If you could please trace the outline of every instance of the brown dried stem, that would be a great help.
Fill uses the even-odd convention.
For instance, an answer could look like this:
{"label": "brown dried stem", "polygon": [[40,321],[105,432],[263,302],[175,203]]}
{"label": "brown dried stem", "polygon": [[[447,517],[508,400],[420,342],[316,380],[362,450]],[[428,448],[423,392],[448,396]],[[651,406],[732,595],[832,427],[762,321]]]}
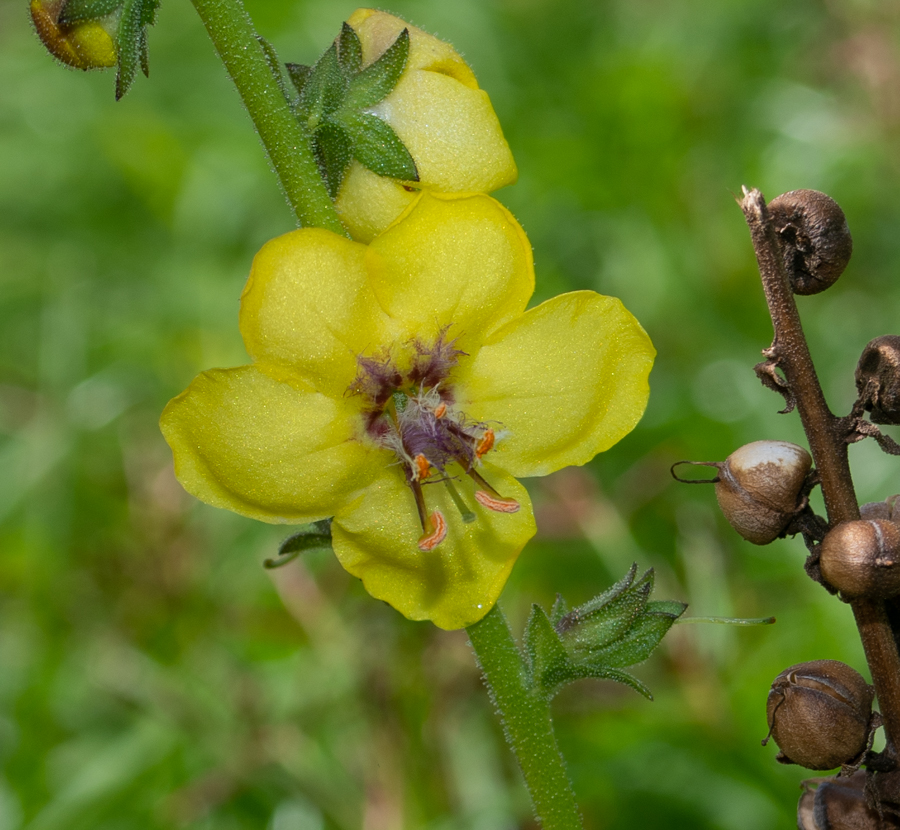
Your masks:
{"label": "brown dried stem", "polygon": [[[819,476],[830,526],[859,519],[860,513],[850,472],[846,436],[840,420],[828,408],[812,361],[780,250],[780,246],[763,197],[759,190],[744,190],[739,202],[748,224],[774,329],[773,345],[764,353],[783,373],[797,406]],[[887,741],[886,752],[897,760],[896,742],[900,739],[900,660],[883,601],[859,599],[850,602],[859,631],[883,717]]]}

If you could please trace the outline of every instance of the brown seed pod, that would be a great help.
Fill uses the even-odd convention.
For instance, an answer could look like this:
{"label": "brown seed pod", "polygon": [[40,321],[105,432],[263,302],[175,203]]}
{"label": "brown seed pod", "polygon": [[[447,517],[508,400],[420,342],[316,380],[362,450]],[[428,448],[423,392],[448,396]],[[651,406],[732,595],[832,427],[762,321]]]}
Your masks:
{"label": "brown seed pod", "polygon": [[893,335],[884,335],[869,342],[863,351],[857,366],[855,375],[856,385],[861,401],[867,411],[871,411],[871,420],[877,424],[900,424],[900,337]]}
{"label": "brown seed pod", "polygon": [[880,502],[876,502],[866,503],[860,506],[860,514],[862,519],[883,519],[897,522],[900,517],[900,507],[897,503],[900,498],[900,494],[895,494]]}
{"label": "brown seed pod", "polygon": [[771,736],[781,750],[776,759],[781,763],[798,765],[815,770],[828,770],[856,761],[868,747],[871,727],[874,690],[859,673],[845,664],[834,660],[818,660],[795,665],[780,673],[773,683],[767,699],[767,720]]}
{"label": "brown seed pod", "polygon": [[716,484],[716,497],[726,519],[743,538],[757,545],[769,544],[784,531],[797,511],[799,495],[812,465],[812,458],[806,450],[795,444],[779,441],[757,441],[743,446],[730,455],[719,467],[719,475]]}
{"label": "brown seed pod", "polygon": [[[880,816],[878,809],[870,804],[866,790],[867,772],[860,770],[849,776],[832,777],[804,782],[805,789],[798,806],[798,830],[889,830],[898,826],[888,815]],[[814,790],[810,785],[818,781],[818,785]]]}
{"label": "brown seed pod", "polygon": [[794,293],[804,295],[816,294],[830,287],[840,276],[850,259],[852,251],[852,238],[843,212],[838,204],[826,194],[812,190],[796,190],[778,196],[769,203],[768,209],[781,244],[784,263]]}
{"label": "brown seed pod", "polygon": [[900,524],[884,519],[863,519],[841,523],[828,532],[820,547],[819,564],[823,578],[847,599],[862,597],[884,599],[900,594]]}

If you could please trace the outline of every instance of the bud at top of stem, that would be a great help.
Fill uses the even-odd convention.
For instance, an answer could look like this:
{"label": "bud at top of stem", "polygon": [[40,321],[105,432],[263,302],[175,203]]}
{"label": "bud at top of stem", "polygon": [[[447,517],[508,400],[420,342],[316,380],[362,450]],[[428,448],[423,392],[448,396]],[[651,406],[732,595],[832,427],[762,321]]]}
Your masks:
{"label": "bud at top of stem", "polygon": [[794,293],[806,295],[819,293],[832,285],[844,270],[852,254],[852,238],[843,212],[838,204],[826,194],[812,190],[796,190],[778,196],[769,203],[768,208],[781,244],[784,265]]}
{"label": "bud at top of stem", "polygon": [[30,9],[33,22],[38,35],[49,52],[60,61],[72,67],[84,70],[116,66],[117,52],[114,35],[118,20],[118,11],[99,19],[81,20],[71,23],[60,22],[61,15],[65,8],[67,0],[31,0]]}
{"label": "bud at top of stem", "polygon": [[884,599],[900,594],[900,525],[886,519],[863,519],[855,521],[841,523],[828,532],[820,547],[819,565],[824,579],[847,599],[862,597]]}
{"label": "bud at top of stem", "polygon": [[792,666],[780,673],[773,683],[767,699],[767,719],[771,734],[781,751],[776,759],[781,763],[798,765],[815,770],[825,770],[852,763],[867,749],[871,728],[874,690],[857,671],[841,662],[833,660],[816,660]]}

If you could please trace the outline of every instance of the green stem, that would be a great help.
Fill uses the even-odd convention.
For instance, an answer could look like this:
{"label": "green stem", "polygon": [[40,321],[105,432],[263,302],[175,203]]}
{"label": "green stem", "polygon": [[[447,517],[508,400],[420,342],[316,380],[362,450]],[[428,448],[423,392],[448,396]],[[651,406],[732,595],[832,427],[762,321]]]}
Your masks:
{"label": "green stem", "polygon": [[554,734],[548,699],[542,692],[532,687],[522,657],[501,611],[496,605],[482,620],[469,627],[467,631],[492,699],[500,714],[507,739],[523,772],[536,814],[544,830],[581,830],[583,826],[574,793]]}
{"label": "green stem", "polygon": [[324,228],[346,236],[346,232],[341,224],[314,159],[310,138],[292,112],[273,74],[250,19],[240,0],[191,0],[206,28],[217,52],[237,89],[279,178],[283,190],[301,225]]}

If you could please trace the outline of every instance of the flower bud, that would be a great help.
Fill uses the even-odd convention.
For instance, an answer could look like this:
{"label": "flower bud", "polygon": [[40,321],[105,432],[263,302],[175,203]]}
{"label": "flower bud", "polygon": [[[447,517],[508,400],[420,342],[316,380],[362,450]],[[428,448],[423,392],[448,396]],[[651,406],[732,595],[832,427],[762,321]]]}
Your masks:
{"label": "flower bud", "polygon": [[61,23],[60,18],[68,0],[31,0],[30,9],[33,22],[38,35],[49,52],[60,61],[72,67],[84,70],[116,66],[117,52],[114,37],[118,19],[118,11],[97,20],[81,20],[71,23]]}
{"label": "flower bud", "polygon": [[826,770],[851,763],[867,749],[874,691],[859,673],[845,664],[834,660],[817,660],[796,665],[784,670],[773,682],[767,701],[767,719],[771,736],[781,750],[776,759],[781,763],[798,765],[815,770]]}
{"label": "flower bud", "polygon": [[900,424],[900,337],[893,335],[884,335],[869,342],[863,351],[857,366],[855,376],[858,393],[866,410],[871,412],[871,420],[877,424]]}
{"label": "flower bud", "polygon": [[353,160],[337,195],[336,208],[353,238],[366,243],[384,230],[413,202],[417,187],[442,192],[489,192],[516,181],[517,169],[487,94],[479,88],[473,72],[453,47],[392,15],[370,9],[358,9],[347,21],[360,38],[364,68],[380,56],[405,28],[409,30],[410,48],[406,66],[395,88],[371,111],[388,123],[411,154],[420,178],[413,188],[375,173]]}
{"label": "flower bud", "polygon": [[862,519],[842,523],[830,530],[821,544],[819,564],[823,578],[847,598],[865,597],[885,599],[900,594],[900,525],[886,519]]}
{"label": "flower bud", "polygon": [[767,544],[777,538],[787,527],[797,510],[799,496],[812,464],[811,455],[799,445],[780,441],[756,441],[739,448],[718,466],[719,474],[716,484],[716,497],[726,519],[743,538],[755,544]]}
{"label": "flower bud", "polygon": [[838,204],[826,194],[812,190],[796,190],[778,196],[768,204],[768,209],[781,243],[784,265],[794,293],[804,295],[816,294],[830,287],[839,277],[849,261],[852,251],[852,238],[843,212]]}

